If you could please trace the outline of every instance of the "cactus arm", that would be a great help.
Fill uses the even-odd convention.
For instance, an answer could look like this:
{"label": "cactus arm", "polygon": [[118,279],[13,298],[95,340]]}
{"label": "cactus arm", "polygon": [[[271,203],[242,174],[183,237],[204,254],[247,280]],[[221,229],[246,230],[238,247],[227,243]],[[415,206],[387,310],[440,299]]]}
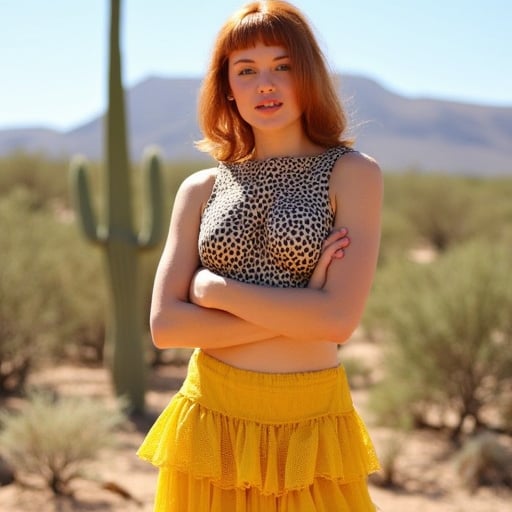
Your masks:
{"label": "cactus arm", "polygon": [[150,249],[156,246],[160,241],[162,237],[163,227],[163,212],[162,189],[161,161],[157,150],[153,148],[149,148],[145,154],[142,168],[144,185],[146,198],[145,213],[143,217],[143,223],[138,236],[138,247],[141,249]]}
{"label": "cactus arm", "polygon": [[75,206],[75,210],[82,230],[86,237],[94,243],[102,245],[106,243],[106,237],[103,229],[98,225],[92,205],[87,176],[87,168],[85,160],[81,157],[75,157],[71,163],[70,175],[71,183],[71,189]]}

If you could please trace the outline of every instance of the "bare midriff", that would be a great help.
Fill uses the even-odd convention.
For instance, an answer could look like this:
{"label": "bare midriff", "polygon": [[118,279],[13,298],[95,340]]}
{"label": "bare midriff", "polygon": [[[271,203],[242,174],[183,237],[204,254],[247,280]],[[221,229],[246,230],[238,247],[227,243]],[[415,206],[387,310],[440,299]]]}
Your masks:
{"label": "bare midriff", "polygon": [[248,344],[216,349],[204,349],[205,353],[227,364],[241,369],[269,373],[283,373],[315,371],[336,367],[338,365],[337,344],[326,341],[298,341],[283,337],[277,337]]}

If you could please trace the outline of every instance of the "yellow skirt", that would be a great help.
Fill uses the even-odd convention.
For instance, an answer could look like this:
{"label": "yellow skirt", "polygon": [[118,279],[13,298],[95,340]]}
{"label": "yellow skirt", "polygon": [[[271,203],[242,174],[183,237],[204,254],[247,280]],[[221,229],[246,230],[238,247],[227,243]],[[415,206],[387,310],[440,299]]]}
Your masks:
{"label": "yellow skirt", "polygon": [[367,475],[380,467],[371,441],[364,425],[353,406],[345,373],[342,367],[312,372],[274,374],[240,370],[217,360],[196,349],[190,359],[187,377],[180,390],[155,422],[138,451],[140,457],[160,468],[154,510],[158,512],[201,512],[205,511],[238,512],[373,512],[377,509],[368,495]]}

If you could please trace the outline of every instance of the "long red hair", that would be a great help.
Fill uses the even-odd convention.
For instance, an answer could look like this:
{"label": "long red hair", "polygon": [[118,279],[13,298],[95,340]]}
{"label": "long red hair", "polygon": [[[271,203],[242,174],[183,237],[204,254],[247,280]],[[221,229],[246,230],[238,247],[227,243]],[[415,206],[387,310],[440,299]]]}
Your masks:
{"label": "long red hair", "polygon": [[231,52],[255,46],[259,42],[271,46],[282,46],[287,49],[292,63],[297,97],[303,112],[302,120],[306,135],[316,144],[326,147],[353,144],[350,140],[342,138],[347,127],[347,119],[337,94],[332,75],[310,26],[303,14],[291,4],[282,0],[268,0],[249,3],[234,14],[221,28],[213,48],[209,65],[200,91],[198,105],[199,122],[204,138],[196,143],[199,149],[209,153],[218,161],[239,161],[250,157],[254,150],[254,138],[251,126],[242,119],[234,102],[229,100],[228,61]]}

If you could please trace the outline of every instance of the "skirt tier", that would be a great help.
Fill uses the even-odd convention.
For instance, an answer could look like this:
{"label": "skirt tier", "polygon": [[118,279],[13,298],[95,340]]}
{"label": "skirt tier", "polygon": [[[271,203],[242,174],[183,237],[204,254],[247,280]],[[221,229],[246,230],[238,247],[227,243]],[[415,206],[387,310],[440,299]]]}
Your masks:
{"label": "skirt tier", "polygon": [[180,390],[155,422],[138,451],[138,455],[160,468],[155,504],[156,512],[216,511],[253,512],[374,512],[375,508],[368,494],[366,481],[368,474],[379,469],[376,453],[365,427],[354,407],[343,367],[311,372],[275,374],[255,372],[237,369],[196,350],[190,359],[187,377]]}

